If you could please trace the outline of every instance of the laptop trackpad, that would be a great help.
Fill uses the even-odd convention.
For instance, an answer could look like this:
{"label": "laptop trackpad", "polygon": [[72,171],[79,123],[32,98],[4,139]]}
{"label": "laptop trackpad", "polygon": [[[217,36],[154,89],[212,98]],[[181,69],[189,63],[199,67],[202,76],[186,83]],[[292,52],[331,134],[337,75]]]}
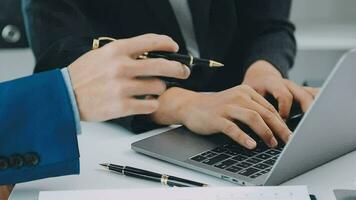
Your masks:
{"label": "laptop trackpad", "polygon": [[137,142],[132,144],[132,148],[141,151],[146,151],[146,153],[159,155],[159,157],[167,157],[170,159],[174,159],[182,161],[186,160],[187,158],[197,154],[214,148],[231,140],[222,134],[217,134],[210,136],[203,136],[193,133],[184,127],[180,127]]}

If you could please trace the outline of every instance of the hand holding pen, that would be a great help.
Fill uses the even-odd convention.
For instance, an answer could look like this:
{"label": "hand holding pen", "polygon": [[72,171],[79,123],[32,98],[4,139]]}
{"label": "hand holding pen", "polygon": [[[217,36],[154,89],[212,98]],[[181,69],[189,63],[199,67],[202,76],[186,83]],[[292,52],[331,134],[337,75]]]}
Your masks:
{"label": "hand holding pen", "polygon": [[[162,58],[164,59],[176,61],[181,63],[191,68],[196,65],[201,66],[206,66],[212,68],[218,68],[224,66],[223,64],[216,61],[198,58],[196,58],[190,55],[185,55],[176,53],[168,52],[146,52],[139,56],[138,55],[138,59],[157,58]],[[93,42],[92,49],[97,49],[111,42],[117,40],[109,37],[101,37],[97,39],[94,39]]]}

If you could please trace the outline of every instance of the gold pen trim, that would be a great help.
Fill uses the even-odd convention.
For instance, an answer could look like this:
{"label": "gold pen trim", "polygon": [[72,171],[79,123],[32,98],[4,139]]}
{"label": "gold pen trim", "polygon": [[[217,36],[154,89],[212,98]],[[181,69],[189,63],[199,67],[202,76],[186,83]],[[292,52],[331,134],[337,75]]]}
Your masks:
{"label": "gold pen trim", "polygon": [[190,67],[193,66],[194,61],[194,57],[191,55],[189,55],[190,59],[189,65]]}
{"label": "gold pen trim", "polygon": [[209,67],[214,68],[216,68],[224,66],[225,65],[216,61],[210,60],[209,61]]}
{"label": "gold pen trim", "polygon": [[140,59],[147,59],[148,57],[148,52],[147,52],[143,53],[143,54],[138,56],[137,58]]}
{"label": "gold pen trim", "polygon": [[161,183],[165,186],[169,185],[168,184],[169,175],[168,177],[168,175],[164,175],[164,173],[161,177]]}
{"label": "gold pen trim", "polygon": [[116,39],[109,37],[100,37],[97,39],[93,39],[92,47],[92,51],[93,50],[100,48],[100,42],[104,40],[113,41],[117,40]]}

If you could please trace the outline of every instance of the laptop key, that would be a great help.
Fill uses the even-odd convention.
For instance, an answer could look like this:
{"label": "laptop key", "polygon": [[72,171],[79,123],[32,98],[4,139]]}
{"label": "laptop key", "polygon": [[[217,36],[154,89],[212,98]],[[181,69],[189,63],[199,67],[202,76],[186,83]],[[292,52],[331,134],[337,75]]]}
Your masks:
{"label": "laptop key", "polygon": [[262,174],[265,174],[269,172],[271,170],[265,170],[258,173]]}
{"label": "laptop key", "polygon": [[237,161],[229,159],[230,160],[226,160],[222,162],[217,164],[218,165],[213,165],[216,167],[222,169],[224,169],[232,165],[237,163]]}
{"label": "laptop key", "polygon": [[211,152],[208,151],[206,152],[204,152],[199,155],[204,156],[205,156],[209,154]]}
{"label": "laptop key", "polygon": [[251,175],[250,178],[256,178],[261,175],[259,174],[253,174],[255,175]]}
{"label": "laptop key", "polygon": [[205,164],[210,165],[211,165],[215,164],[224,160],[231,157],[230,155],[225,154],[221,154],[219,155],[218,155],[214,157],[208,159],[202,162]]}
{"label": "laptop key", "polygon": [[250,150],[244,150],[244,151],[240,153],[243,155],[249,157],[251,157],[257,154],[257,152],[254,152]]}
{"label": "laptop key", "polygon": [[266,173],[271,171],[272,168],[270,167],[264,170],[265,172],[266,170]]}
{"label": "laptop key", "polygon": [[218,147],[212,150],[213,151],[217,153],[222,153],[226,151],[226,149],[221,147]]}
{"label": "laptop key", "polygon": [[260,171],[260,172],[254,174],[249,177],[252,178],[256,178],[264,174],[266,173],[264,173]]}
{"label": "laptop key", "polygon": [[239,172],[238,174],[245,176],[249,176],[259,171],[260,170],[250,167],[252,168],[245,169]]}
{"label": "laptop key", "polygon": [[208,156],[213,157],[212,155],[214,155],[214,156],[218,154],[211,151],[207,151],[205,152],[200,154],[201,156],[208,157]]}
{"label": "laptop key", "polygon": [[239,154],[239,152],[232,150],[228,150],[225,152],[223,152],[230,155],[235,156]]}
{"label": "laptop key", "polygon": [[238,155],[231,158],[238,161],[242,161],[247,159],[247,157],[242,155]]}
{"label": "laptop key", "polygon": [[206,159],[207,158],[200,155],[196,155],[198,156],[195,156],[189,159],[199,162],[200,162]]}
{"label": "laptop key", "polygon": [[258,147],[252,150],[257,153],[261,153],[265,151],[267,149],[260,147]]}
{"label": "laptop key", "polygon": [[264,160],[262,160],[258,158],[252,157],[254,158],[251,158],[245,161],[255,164],[256,164],[263,161]]}
{"label": "laptop key", "polygon": [[230,167],[224,170],[226,170],[230,172],[235,173],[241,171],[243,168],[235,166],[231,166],[233,167]]}
{"label": "laptop key", "polygon": [[282,151],[284,147],[284,145],[279,145],[276,149],[280,151]]}
{"label": "laptop key", "polygon": [[262,170],[265,169],[267,169],[269,166],[261,163],[260,164],[254,165],[254,167]]}
{"label": "laptop key", "polygon": [[263,153],[256,156],[256,157],[261,159],[264,160],[265,160],[272,157],[273,156]]}
{"label": "laptop key", "polygon": [[263,162],[263,164],[269,165],[270,166],[274,165],[275,161],[276,160],[270,159],[268,160]]}
{"label": "laptop key", "polygon": [[237,150],[241,150],[242,148],[242,146],[237,144],[226,144],[222,147],[229,149],[230,151],[232,149]]}
{"label": "laptop key", "polygon": [[247,162],[243,162],[236,165],[236,166],[240,167],[245,168],[252,166],[254,164]]}
{"label": "laptop key", "polygon": [[208,154],[204,157],[211,158],[215,156],[219,154],[215,153],[212,152]]}
{"label": "laptop key", "polygon": [[275,161],[278,159],[278,156],[276,156],[274,157],[270,158]]}
{"label": "laptop key", "polygon": [[264,152],[270,155],[275,156],[280,154],[280,151],[274,149],[270,149],[272,150],[268,150],[267,152]]}

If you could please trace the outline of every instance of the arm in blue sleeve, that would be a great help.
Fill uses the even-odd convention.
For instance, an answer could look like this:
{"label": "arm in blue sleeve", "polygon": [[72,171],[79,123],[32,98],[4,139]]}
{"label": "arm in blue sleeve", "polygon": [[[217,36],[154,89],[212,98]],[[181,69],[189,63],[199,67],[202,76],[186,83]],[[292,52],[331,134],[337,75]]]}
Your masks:
{"label": "arm in blue sleeve", "polygon": [[0,185],[7,184],[11,184],[45,178],[79,173],[79,155],[76,125],[71,102],[66,85],[60,70],[54,70],[52,71],[38,74],[0,84]]}
{"label": "arm in blue sleeve", "polygon": [[68,70],[68,68],[65,68],[61,69],[62,74],[65,82],[70,99],[74,114],[75,122],[76,124],[77,134],[79,134],[81,133],[80,118],[79,112],[75,96],[72,85],[70,77]]}

